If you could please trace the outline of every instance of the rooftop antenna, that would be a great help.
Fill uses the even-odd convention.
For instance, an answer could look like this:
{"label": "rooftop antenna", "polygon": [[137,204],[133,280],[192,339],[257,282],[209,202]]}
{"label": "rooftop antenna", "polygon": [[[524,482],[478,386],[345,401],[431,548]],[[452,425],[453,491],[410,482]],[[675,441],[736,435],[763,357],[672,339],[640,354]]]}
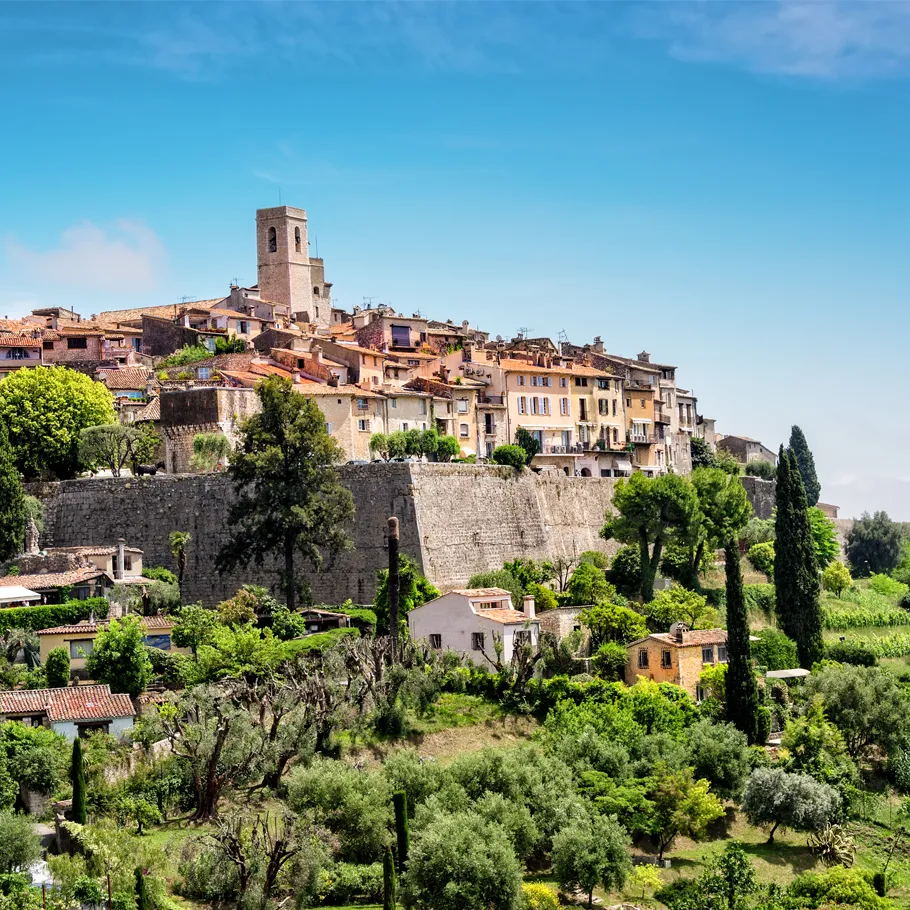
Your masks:
{"label": "rooftop antenna", "polygon": [[528,327],[518,327],[518,334],[519,338],[527,338],[529,334],[530,330]]}
{"label": "rooftop antenna", "polygon": [[318,244],[318,235],[314,235],[315,255],[314,259],[315,258],[319,259]]}
{"label": "rooftop antenna", "polygon": [[378,295],[373,296],[362,296],[362,300],[366,305],[368,309],[371,309],[373,305],[373,301],[379,299]]}
{"label": "rooftop antenna", "polygon": [[558,333],[558,339],[561,344],[568,342],[568,336],[564,329],[561,329]]}

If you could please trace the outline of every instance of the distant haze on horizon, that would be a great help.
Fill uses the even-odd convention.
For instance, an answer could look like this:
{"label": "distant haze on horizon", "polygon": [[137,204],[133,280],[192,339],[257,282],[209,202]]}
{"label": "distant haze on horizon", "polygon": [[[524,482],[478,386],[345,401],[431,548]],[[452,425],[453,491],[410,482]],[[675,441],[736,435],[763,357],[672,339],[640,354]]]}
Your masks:
{"label": "distant haze on horizon", "polygon": [[254,209],[280,203],[304,207],[337,304],[348,309],[370,297],[400,311],[469,321],[494,335],[565,335],[580,345],[600,334],[609,351],[678,365],[678,380],[723,433],[756,437],[775,451],[798,423],[814,453],[824,501],[840,505],[842,518],[884,508],[894,519],[910,520],[910,429],[890,397],[904,387],[910,277],[910,117],[910,3],[770,2],[758,4],[390,3],[4,4],[0,9],[0,82],[8,140],[0,151],[5,183],[0,205],[0,315],[19,316],[38,306],[65,305],[82,313],[224,295],[232,281],[256,282]]}

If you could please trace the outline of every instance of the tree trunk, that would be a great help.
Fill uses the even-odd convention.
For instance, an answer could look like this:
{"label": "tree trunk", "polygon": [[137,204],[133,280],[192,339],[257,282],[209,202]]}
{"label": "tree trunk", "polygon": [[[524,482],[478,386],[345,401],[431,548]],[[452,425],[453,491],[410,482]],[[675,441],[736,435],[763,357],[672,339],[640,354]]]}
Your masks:
{"label": "tree trunk", "polygon": [[593,903],[593,888],[588,892],[588,897],[587,910],[591,910]]}
{"label": "tree trunk", "polygon": [[292,536],[288,535],[285,539],[284,547],[285,551],[285,567],[284,571],[285,581],[285,589],[287,605],[291,613],[295,612],[296,606],[296,594],[294,578],[294,541]]}
{"label": "tree trunk", "polygon": [[771,845],[774,841],[774,834],[780,822],[776,822],[771,828],[769,833],[769,837],[767,843]]}

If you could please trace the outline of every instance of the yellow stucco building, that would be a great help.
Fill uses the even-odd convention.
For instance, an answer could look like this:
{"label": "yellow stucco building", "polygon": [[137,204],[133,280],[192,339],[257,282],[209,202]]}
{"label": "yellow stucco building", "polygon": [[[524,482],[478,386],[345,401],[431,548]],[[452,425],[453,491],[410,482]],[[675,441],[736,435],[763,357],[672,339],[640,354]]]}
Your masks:
{"label": "yellow stucco building", "polygon": [[699,678],[703,668],[727,662],[727,631],[722,629],[716,629],[691,631],[678,623],[670,633],[654,633],[627,645],[628,656],[625,673],[626,683],[633,684],[638,676],[658,682],[668,682],[684,688],[693,698],[700,700]]}

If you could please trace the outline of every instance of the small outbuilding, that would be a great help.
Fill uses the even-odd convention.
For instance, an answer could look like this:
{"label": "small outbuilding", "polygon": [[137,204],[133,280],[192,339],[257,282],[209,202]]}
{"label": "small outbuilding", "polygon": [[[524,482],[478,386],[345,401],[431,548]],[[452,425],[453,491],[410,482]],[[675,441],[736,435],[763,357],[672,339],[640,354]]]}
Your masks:
{"label": "small outbuilding", "polygon": [[6,721],[18,721],[30,726],[45,726],[72,741],[79,736],[98,729],[118,737],[133,727],[135,711],[132,701],[127,694],[113,694],[107,684],[71,687],[0,692],[0,718]]}

